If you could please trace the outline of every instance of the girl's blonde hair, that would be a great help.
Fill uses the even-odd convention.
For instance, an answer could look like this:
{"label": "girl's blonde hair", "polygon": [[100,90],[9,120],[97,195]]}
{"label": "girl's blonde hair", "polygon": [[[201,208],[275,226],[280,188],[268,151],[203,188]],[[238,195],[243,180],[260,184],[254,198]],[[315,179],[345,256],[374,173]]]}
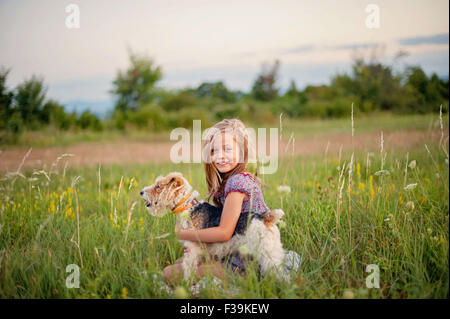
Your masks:
{"label": "girl's blonde hair", "polygon": [[[233,175],[247,171],[247,166],[249,154],[249,138],[245,126],[241,120],[237,119],[224,119],[216,124],[209,130],[203,149],[203,154],[205,173],[208,190],[207,201],[213,200],[214,204],[219,207],[223,204],[214,196],[217,192],[222,191],[229,177],[233,176]],[[239,147],[239,158],[237,166],[227,173],[220,173],[211,160],[211,149],[212,143],[217,134],[221,134],[224,133],[230,133],[234,138]],[[251,175],[259,182],[258,178],[252,174]]]}

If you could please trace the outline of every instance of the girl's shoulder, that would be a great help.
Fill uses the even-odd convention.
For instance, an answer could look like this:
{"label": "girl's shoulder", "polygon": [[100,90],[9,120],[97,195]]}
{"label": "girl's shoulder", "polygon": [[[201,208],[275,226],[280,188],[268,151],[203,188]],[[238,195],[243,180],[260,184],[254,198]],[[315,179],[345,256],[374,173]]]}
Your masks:
{"label": "girl's shoulder", "polygon": [[254,191],[255,193],[255,187],[259,188],[259,185],[255,178],[248,172],[242,172],[229,177],[226,183],[224,190],[224,198],[231,192],[240,192],[246,194],[249,198]]}

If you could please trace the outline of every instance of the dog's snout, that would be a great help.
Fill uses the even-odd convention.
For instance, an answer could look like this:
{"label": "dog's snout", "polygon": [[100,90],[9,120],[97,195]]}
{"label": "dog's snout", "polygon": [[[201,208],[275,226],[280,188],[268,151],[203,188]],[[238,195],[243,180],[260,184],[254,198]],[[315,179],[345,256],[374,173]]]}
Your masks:
{"label": "dog's snout", "polygon": [[144,195],[144,191],[140,191],[140,194],[141,196]]}

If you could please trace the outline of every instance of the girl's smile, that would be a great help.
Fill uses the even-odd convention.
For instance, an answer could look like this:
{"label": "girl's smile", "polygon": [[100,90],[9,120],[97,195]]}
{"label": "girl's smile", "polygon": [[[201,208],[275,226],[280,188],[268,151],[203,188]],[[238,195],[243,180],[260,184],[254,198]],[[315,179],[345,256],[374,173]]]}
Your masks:
{"label": "girl's smile", "polygon": [[226,133],[222,133],[215,138],[212,144],[211,151],[211,157],[212,161],[219,172],[224,173],[228,172],[236,167],[238,163],[237,160],[239,152],[239,148],[232,134]]}

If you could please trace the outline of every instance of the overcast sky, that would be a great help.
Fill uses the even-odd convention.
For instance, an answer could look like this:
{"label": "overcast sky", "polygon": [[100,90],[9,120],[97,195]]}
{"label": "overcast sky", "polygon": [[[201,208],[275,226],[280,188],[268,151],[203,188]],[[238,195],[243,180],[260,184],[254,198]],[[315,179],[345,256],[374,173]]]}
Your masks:
{"label": "overcast sky", "polygon": [[[281,62],[279,85],[286,89],[291,79],[295,79],[299,88],[309,84],[329,83],[330,77],[337,72],[350,70],[353,49],[366,49],[373,44],[385,45],[384,58],[388,63],[400,48],[410,53],[404,62],[419,64],[429,73],[435,72],[442,76],[448,77],[449,38],[448,0],[363,1],[359,0],[322,1],[248,1],[244,0],[132,1],[92,0],[88,1],[0,0],[0,65],[11,68],[8,84],[11,88],[33,74],[42,75],[49,87],[48,96],[64,103],[72,101],[104,101],[112,98],[108,93],[117,70],[126,68],[128,61],[127,45],[135,51],[148,54],[162,67],[164,75],[160,85],[170,88],[194,87],[205,81],[223,80],[229,88],[249,90],[263,62],[278,58]],[[72,3],[77,4],[80,10],[80,29],[66,28],[66,6]],[[373,29],[366,27],[366,6],[371,3],[378,5],[380,12],[380,27]]]}

